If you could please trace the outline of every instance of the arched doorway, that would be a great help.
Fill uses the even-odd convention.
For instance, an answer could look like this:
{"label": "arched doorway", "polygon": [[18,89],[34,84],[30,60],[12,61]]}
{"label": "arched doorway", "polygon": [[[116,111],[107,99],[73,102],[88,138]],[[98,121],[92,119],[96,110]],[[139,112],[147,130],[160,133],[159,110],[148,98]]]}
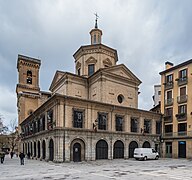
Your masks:
{"label": "arched doorway", "polygon": [[52,161],[53,161],[54,157],[54,144],[53,139],[50,139],[49,144],[49,160]]}
{"label": "arched doorway", "polygon": [[132,141],[129,145],[129,158],[133,158],[134,156],[134,149],[137,148],[138,148],[138,143],[136,141]]}
{"label": "arched doorway", "polygon": [[115,142],[113,152],[113,158],[115,159],[120,158],[124,158],[124,145],[122,141],[119,140]]}
{"label": "arched doorway", "polygon": [[38,141],[38,143],[37,147],[38,151],[37,150],[38,154],[37,152],[37,158],[40,158],[40,141]]}
{"label": "arched doorway", "polygon": [[96,145],[96,159],[108,159],[108,145],[106,141],[104,140],[99,140]]}
{"label": "arched doorway", "polygon": [[34,142],[34,157],[36,157],[36,142]]}
{"label": "arched doorway", "polygon": [[147,141],[144,142],[142,147],[145,148],[150,148],[151,146],[149,142]]}
{"label": "arched doorway", "polygon": [[85,142],[81,139],[77,138],[79,139],[75,139],[71,142],[70,149],[70,160],[76,162],[84,161],[85,159]]}
{"label": "arched doorway", "polygon": [[46,155],[46,147],[45,140],[43,140],[42,145],[42,159],[45,159]]}
{"label": "arched doorway", "polygon": [[76,162],[80,162],[81,160],[81,147],[80,143],[75,143],[73,146],[73,161]]}

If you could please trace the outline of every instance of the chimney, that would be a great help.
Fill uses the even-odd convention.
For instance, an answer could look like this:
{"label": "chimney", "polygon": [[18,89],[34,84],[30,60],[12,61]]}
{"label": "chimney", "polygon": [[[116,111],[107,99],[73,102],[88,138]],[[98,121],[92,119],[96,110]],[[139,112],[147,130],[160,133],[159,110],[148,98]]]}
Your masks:
{"label": "chimney", "polygon": [[168,62],[165,62],[165,68],[166,70],[174,66],[174,64],[170,62],[166,61]]}

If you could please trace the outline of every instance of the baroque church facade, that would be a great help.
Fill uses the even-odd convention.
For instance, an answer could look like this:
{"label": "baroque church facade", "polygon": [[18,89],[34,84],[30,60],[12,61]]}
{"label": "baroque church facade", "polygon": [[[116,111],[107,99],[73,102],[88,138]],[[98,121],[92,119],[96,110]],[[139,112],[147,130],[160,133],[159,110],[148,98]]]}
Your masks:
{"label": "baroque church facade", "polygon": [[95,27],[90,31],[91,41],[91,45],[82,46],[75,52],[73,56],[75,60],[75,74],[68,72],[56,71],[48,92],[44,92],[40,90],[39,81],[39,71],[42,60],[21,55],[18,55],[17,65],[18,73],[18,83],[16,88],[17,98],[18,116],[21,134],[21,150],[25,153],[30,152],[31,156],[37,159],[57,162],[80,161],[85,161],[101,159],[132,158],[135,147],[153,147],[160,151],[161,115],[156,113],[138,109],[138,99],[140,80],[123,64],[117,64],[118,60],[118,56],[116,50],[101,43],[102,41],[102,31],[98,28],[96,19]]}

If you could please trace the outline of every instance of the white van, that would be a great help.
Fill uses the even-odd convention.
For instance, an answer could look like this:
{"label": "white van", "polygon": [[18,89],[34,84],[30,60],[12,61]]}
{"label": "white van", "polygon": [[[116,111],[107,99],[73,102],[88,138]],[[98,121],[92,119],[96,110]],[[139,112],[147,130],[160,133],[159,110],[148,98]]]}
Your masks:
{"label": "white van", "polygon": [[144,160],[151,159],[156,159],[156,161],[159,157],[159,155],[158,151],[157,153],[155,149],[151,148],[135,148],[134,153],[134,157],[136,160],[140,160],[140,159]]}

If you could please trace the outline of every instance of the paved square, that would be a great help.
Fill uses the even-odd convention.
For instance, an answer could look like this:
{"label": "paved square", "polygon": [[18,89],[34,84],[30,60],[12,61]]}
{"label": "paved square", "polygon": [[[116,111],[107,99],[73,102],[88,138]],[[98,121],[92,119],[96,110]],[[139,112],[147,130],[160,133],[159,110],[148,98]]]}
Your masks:
{"label": "paved square", "polygon": [[25,165],[21,166],[18,158],[15,157],[11,160],[9,156],[6,156],[4,164],[0,164],[0,180],[38,180],[42,179],[57,180],[71,179],[96,180],[118,179],[141,180],[175,180],[192,180],[192,161],[183,159],[161,159],[157,160],[137,161],[133,159],[125,160],[101,160],[88,162],[74,163],[73,162],[56,164],[51,162],[45,162],[37,160],[29,160],[25,159]]}

